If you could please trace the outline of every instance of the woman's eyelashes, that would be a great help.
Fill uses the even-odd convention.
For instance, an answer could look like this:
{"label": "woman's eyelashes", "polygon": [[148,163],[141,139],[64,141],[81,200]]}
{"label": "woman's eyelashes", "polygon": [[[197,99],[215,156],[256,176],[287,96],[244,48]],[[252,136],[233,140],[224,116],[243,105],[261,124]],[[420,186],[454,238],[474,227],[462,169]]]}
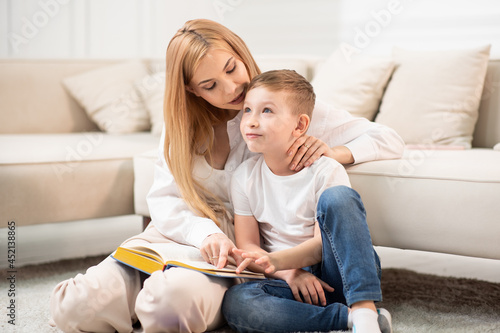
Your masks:
{"label": "woman's eyelashes", "polygon": [[215,88],[216,84],[215,81],[211,86],[207,87],[204,87],[205,90],[211,90]]}
{"label": "woman's eyelashes", "polygon": [[[207,87],[204,87],[204,89],[209,91],[215,88],[216,86],[216,82],[214,82],[211,86]],[[236,68],[236,63],[234,63],[232,68],[225,73],[230,74],[234,72]]]}
{"label": "woman's eyelashes", "polygon": [[236,62],[234,63],[232,68],[225,73],[230,74],[234,72],[236,68]]}

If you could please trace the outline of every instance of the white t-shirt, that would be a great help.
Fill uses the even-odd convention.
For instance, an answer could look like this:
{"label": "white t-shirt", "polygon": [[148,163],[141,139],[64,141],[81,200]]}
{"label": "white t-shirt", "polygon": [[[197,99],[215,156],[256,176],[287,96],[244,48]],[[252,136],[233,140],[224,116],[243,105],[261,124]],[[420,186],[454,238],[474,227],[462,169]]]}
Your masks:
{"label": "white t-shirt", "polygon": [[231,198],[235,215],[254,216],[259,223],[261,246],[264,250],[271,252],[293,247],[314,236],[314,226],[316,219],[316,207],[320,196],[325,189],[334,186],[341,185],[350,186],[349,178],[343,166],[333,159],[323,156],[309,167],[303,169],[299,172],[288,176],[279,176],[274,174],[267,165],[262,155],[258,155],[247,160],[240,165],[233,175],[231,183]]}
{"label": "white t-shirt", "polygon": [[[331,147],[342,145],[346,146],[352,153],[356,163],[373,160],[397,158],[401,157],[404,147],[404,142],[395,131],[383,125],[368,121],[367,119],[354,117],[344,110],[337,109],[327,104],[317,101],[313,112],[310,126],[307,133],[320,139]],[[168,167],[164,157],[164,147],[165,127],[159,142],[158,159],[155,165],[154,181],[147,197],[147,201],[152,222],[162,234],[176,241],[200,247],[204,239],[210,234],[222,232],[214,222],[193,212],[182,197],[178,187]],[[252,155],[248,150],[239,129],[242,111],[236,117],[227,123],[227,129],[231,150],[223,170],[214,170],[201,158],[194,173],[196,177],[202,178],[206,188],[221,198],[227,198],[229,193],[229,184],[233,173],[242,162]]]}

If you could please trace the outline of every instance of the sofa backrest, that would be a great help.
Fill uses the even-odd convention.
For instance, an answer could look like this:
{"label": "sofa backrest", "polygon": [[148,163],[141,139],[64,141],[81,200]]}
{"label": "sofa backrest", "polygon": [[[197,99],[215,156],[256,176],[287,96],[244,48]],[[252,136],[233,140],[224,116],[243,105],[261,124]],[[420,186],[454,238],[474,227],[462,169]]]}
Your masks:
{"label": "sofa backrest", "polygon": [[[49,60],[27,59],[0,59],[0,133],[8,134],[39,133],[63,133],[89,131],[97,130],[96,126],[89,118],[84,111],[67,92],[61,83],[63,78],[124,61],[123,59],[65,59]],[[479,117],[475,130],[473,140],[473,146],[490,148],[500,141],[500,60],[490,60],[480,105]],[[313,78],[315,69],[323,59],[313,56],[292,56],[257,56],[256,60],[263,71],[275,68],[289,68],[294,69],[310,80]],[[160,59],[144,59],[152,72],[164,69],[164,61]]]}
{"label": "sofa backrest", "polygon": [[500,143],[500,59],[493,60],[490,60],[488,67],[479,110],[479,117],[474,132],[472,146],[477,147],[492,148],[495,144]]}
{"label": "sofa backrest", "polygon": [[[93,131],[98,130],[97,126],[87,115],[83,108],[71,97],[62,84],[64,78],[125,61],[125,59],[0,59],[0,134],[9,134],[42,133],[63,133]],[[146,65],[153,64],[157,67],[161,67],[163,61],[159,59],[144,59]]]}
{"label": "sofa backrest", "polygon": [[0,133],[22,134],[27,133],[62,133],[88,131],[97,130],[95,124],[89,119],[84,111],[65,90],[61,82],[63,78],[95,68],[106,63],[93,60],[89,61],[61,60],[33,60],[5,59],[0,61]]}

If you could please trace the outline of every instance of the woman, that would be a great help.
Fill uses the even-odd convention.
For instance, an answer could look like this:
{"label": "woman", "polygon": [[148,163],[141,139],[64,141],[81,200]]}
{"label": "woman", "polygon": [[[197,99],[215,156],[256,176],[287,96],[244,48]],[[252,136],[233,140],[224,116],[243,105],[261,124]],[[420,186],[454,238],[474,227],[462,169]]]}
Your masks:
{"label": "woman", "polygon": [[[166,58],[166,83],[164,110],[165,127],[160,144],[159,159],[156,165],[154,182],[147,199],[152,219],[150,226],[141,234],[125,242],[168,242],[173,241],[198,247],[206,261],[223,268],[235,245],[231,222],[231,210],[228,193],[229,180],[236,167],[250,155],[239,132],[240,110],[242,106],[247,84],[260,71],[244,42],[224,26],[209,20],[193,20],[186,23],[169,42]],[[194,271],[178,268],[155,272],[149,277],[142,276],[135,270],[107,258],[97,266],[91,268],[83,275],[61,282],[54,290],[51,301],[51,314],[56,325],[64,331],[128,332],[138,320],[146,332],[201,332],[217,328],[224,323],[221,307],[223,297],[233,280],[210,277]],[[290,167],[296,169],[306,167],[322,155],[330,156],[345,164],[375,159],[400,157],[403,144],[397,133],[389,129],[323,105],[318,105],[310,129],[311,136],[302,136],[290,147],[290,154],[295,156]]]}

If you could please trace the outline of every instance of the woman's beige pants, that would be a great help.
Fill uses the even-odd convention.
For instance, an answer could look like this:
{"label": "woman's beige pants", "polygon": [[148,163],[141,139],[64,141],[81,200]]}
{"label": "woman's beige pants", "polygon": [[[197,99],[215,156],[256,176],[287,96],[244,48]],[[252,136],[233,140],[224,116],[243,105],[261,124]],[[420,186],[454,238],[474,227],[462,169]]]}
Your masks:
{"label": "woman's beige pants", "polygon": [[[235,282],[231,279],[211,277],[198,272],[182,268],[172,268],[165,271],[157,271],[147,278],[142,286],[139,272],[109,257],[96,266],[89,268],[84,275],[80,274],[57,285],[52,293],[50,305],[52,318],[58,328],[66,332],[133,332],[132,324],[139,320],[145,332],[201,332],[214,329],[222,325],[224,321],[221,311],[221,305],[225,291]],[[138,242],[171,242],[159,233],[155,227],[151,224],[144,232],[126,241],[125,243]]]}

